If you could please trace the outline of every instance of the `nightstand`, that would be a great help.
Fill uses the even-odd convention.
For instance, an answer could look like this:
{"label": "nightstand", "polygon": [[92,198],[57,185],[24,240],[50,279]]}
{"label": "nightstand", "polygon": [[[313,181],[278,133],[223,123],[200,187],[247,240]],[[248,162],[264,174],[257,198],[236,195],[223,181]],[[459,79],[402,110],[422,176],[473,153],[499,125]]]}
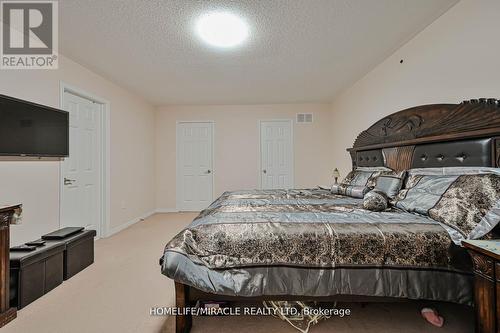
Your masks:
{"label": "nightstand", "polygon": [[467,249],[473,261],[474,279],[474,291],[476,318],[476,333],[496,333],[500,332],[500,240],[468,240],[462,242],[463,246]]}

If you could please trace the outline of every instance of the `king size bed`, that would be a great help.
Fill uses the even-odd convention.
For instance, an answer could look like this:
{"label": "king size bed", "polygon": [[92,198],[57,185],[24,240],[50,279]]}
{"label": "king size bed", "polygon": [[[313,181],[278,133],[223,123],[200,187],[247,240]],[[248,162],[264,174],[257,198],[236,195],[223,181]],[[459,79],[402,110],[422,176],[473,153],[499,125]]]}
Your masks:
{"label": "king size bed", "polygon": [[[495,238],[500,215],[500,101],[492,99],[480,99],[456,104],[440,104],[415,107],[398,112],[379,121],[358,136],[352,148],[348,149],[353,163],[353,170],[340,185],[329,189],[262,190],[226,192],[199,215],[194,221],[167,244],[161,262],[163,274],[175,280],[177,308],[189,306],[200,300],[303,300],[318,301],[384,299],[391,300],[406,299],[443,301],[472,305],[474,300],[473,262],[461,245],[461,240]],[[176,319],[176,332],[189,332],[191,325],[191,316],[179,315]]]}

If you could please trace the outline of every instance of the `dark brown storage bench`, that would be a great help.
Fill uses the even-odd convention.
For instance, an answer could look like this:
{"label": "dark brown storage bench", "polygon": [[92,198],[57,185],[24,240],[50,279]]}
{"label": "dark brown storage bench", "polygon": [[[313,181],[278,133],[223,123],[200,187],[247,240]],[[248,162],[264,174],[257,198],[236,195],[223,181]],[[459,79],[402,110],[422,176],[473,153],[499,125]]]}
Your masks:
{"label": "dark brown storage bench", "polygon": [[20,309],[42,296],[63,282],[63,261],[65,245],[61,243],[53,243],[40,247],[33,251],[29,252],[10,252],[10,306]]}
{"label": "dark brown storage bench", "polygon": [[46,240],[46,244],[55,244],[53,243],[64,244],[65,249],[64,252],[64,266],[63,264],[64,272],[64,280],[67,280],[90,265],[94,262],[94,238],[96,235],[96,230],[85,230],[60,240]]}
{"label": "dark brown storage bench", "polygon": [[42,296],[66,280],[70,278],[90,265],[94,262],[94,238],[96,235],[96,230],[83,230],[61,239],[55,239],[45,240],[45,245],[39,247],[35,250],[30,252],[10,252],[10,306],[20,309]]}

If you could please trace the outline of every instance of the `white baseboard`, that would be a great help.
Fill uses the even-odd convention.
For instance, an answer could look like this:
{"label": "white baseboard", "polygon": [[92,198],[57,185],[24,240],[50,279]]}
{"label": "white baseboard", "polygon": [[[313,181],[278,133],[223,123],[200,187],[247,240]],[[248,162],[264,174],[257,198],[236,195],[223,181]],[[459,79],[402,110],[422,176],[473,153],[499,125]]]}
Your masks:
{"label": "white baseboard", "polygon": [[105,236],[106,238],[111,236],[133,225],[134,224],[151,216],[158,213],[174,213],[179,212],[177,209],[173,208],[158,208],[154,210],[142,215],[143,216],[138,217],[120,225],[109,229]]}
{"label": "white baseboard", "polygon": [[111,236],[131,226],[136,223],[149,217],[155,214],[157,210],[153,210],[141,216],[131,220],[118,226],[110,228],[106,234],[106,238]]}
{"label": "white baseboard", "polygon": [[155,211],[155,213],[176,213],[180,211],[175,208],[157,208]]}

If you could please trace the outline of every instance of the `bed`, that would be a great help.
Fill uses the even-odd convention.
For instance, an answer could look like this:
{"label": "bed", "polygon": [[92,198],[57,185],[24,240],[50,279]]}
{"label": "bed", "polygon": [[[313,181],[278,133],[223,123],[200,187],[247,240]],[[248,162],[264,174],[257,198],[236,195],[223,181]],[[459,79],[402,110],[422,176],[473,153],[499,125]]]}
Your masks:
{"label": "bed", "polygon": [[[445,301],[472,305],[474,294],[472,271],[473,263],[456,238],[457,234],[440,220],[395,207],[379,212],[369,211],[363,208],[363,200],[333,193],[328,189],[306,189],[226,192],[206,209],[186,228],[167,244],[161,262],[163,274],[175,281],[177,307],[189,306],[198,300],[316,300],[413,299]],[[379,121],[358,136],[352,148],[347,149],[351,156],[354,170],[365,168],[389,168],[397,172],[410,169],[421,170],[448,167],[500,167],[500,102],[493,99],[470,100],[459,104],[442,104],[421,106],[400,111]],[[176,317],[176,332],[189,332],[191,325],[190,315]]]}

